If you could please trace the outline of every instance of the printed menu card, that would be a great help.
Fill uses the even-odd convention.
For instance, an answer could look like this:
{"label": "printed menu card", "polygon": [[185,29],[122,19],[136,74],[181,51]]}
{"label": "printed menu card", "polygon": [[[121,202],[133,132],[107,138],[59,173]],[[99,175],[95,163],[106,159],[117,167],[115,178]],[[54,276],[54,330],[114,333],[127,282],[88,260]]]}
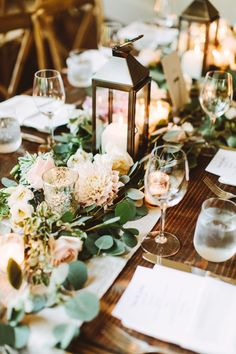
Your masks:
{"label": "printed menu card", "polygon": [[213,278],[200,276],[195,274],[188,273],[159,265],[157,265],[152,269],[138,266],[130,283],[120,300],[113,311],[113,315],[121,320],[123,325],[127,327],[147,335],[169,342],[174,343],[188,349],[199,352],[203,354],[220,354],[224,353],[231,354],[236,354],[236,328],[235,324],[236,312],[236,287]]}

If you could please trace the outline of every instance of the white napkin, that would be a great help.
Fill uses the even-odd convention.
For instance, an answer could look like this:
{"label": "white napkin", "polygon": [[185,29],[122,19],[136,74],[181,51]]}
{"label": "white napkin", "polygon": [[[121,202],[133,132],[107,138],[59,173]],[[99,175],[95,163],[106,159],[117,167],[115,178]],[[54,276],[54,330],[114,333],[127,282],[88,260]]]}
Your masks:
{"label": "white napkin", "polygon": [[165,45],[170,43],[176,38],[178,33],[177,29],[169,28],[159,28],[155,25],[147,24],[143,22],[134,22],[119,30],[118,34],[118,38],[121,40],[127,39],[131,39],[141,34],[145,35],[143,38],[134,43],[134,45],[137,50],[141,50],[145,48],[149,48],[154,49],[159,45]]}
{"label": "white napkin", "polygon": [[97,50],[93,49],[95,50],[90,49],[92,50],[87,50],[81,53],[80,55],[80,59],[83,60],[88,60],[90,61],[92,65],[92,69],[93,73],[97,72],[107,61],[108,60],[101,51]]}
{"label": "white napkin", "polygon": [[[14,113],[21,126],[25,126],[34,128],[42,132],[49,132],[50,128],[50,122],[48,118],[39,112],[34,102],[32,96],[23,95],[19,95],[11,98],[1,103],[0,104],[0,111],[6,109],[10,108]],[[54,128],[68,123],[70,114],[70,110],[71,112],[75,106],[71,104],[64,104],[60,110],[56,113],[52,121]]]}
{"label": "white napkin", "polygon": [[219,176],[219,182],[225,184],[236,186],[236,150],[219,149],[218,151],[206,168],[206,171],[214,174]]}

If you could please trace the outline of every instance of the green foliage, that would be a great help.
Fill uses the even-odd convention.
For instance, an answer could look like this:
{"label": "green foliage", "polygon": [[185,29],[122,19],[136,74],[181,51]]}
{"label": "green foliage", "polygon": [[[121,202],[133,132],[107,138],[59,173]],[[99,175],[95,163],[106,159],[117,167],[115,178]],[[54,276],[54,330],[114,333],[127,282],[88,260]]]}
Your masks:
{"label": "green foliage", "polygon": [[115,208],[115,213],[116,217],[120,217],[120,222],[121,224],[125,224],[127,221],[134,220],[136,213],[136,208],[134,204],[131,200],[126,199],[126,200],[123,201],[117,204],[117,205]]}
{"label": "green foliage", "polygon": [[0,220],[4,218],[10,217],[9,216],[10,210],[7,203],[7,199],[9,195],[8,194],[3,188],[1,191],[0,189]]}
{"label": "green foliage", "polygon": [[69,264],[69,271],[66,279],[63,285],[68,289],[78,290],[82,288],[87,280],[88,275],[87,272],[87,268],[85,264],[83,262],[79,261],[76,261]]}
{"label": "green foliage", "polygon": [[58,325],[53,329],[53,333],[57,341],[56,344],[60,349],[66,349],[69,345],[72,340],[79,335],[79,329],[76,325],[72,324],[60,324],[62,325]]}
{"label": "green foliage", "polygon": [[86,291],[81,291],[72,298],[69,299],[65,304],[65,308],[67,315],[71,317],[71,318],[78,319],[84,321],[90,321],[97,316],[97,315],[99,311],[99,303],[97,297],[93,294]]}
{"label": "green foliage", "polygon": [[9,282],[15,289],[19,289],[22,283],[23,277],[23,276],[21,268],[18,264],[14,259],[10,258],[8,262],[7,269],[7,274]]}

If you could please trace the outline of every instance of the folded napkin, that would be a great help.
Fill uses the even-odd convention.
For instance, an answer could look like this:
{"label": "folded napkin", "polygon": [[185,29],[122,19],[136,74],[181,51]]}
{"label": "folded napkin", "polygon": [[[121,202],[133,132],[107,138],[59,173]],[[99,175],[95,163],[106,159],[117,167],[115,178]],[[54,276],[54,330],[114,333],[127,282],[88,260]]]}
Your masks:
{"label": "folded napkin", "polygon": [[[21,126],[31,127],[36,129],[42,132],[50,132],[50,121],[47,116],[45,116],[39,112],[32,97],[32,96],[23,95],[19,95],[11,98],[1,103],[0,104],[0,112],[8,108],[14,111],[15,116],[19,122]],[[71,104],[64,104],[60,110],[56,112],[52,120],[54,128],[68,123],[69,119],[70,113],[74,108],[75,106]]]}
{"label": "folded napkin", "polygon": [[225,184],[236,186],[236,150],[220,149],[218,151],[206,168],[206,171],[214,174],[218,176],[219,176],[219,182]]}
{"label": "folded napkin", "polygon": [[123,28],[118,31],[118,37],[120,40],[131,39],[143,33],[144,37],[136,42],[134,42],[134,45],[137,50],[141,50],[145,48],[149,48],[154,49],[159,45],[166,45],[170,43],[176,39],[178,33],[177,29],[169,28],[161,28],[154,25],[143,23],[145,22],[134,22]]}

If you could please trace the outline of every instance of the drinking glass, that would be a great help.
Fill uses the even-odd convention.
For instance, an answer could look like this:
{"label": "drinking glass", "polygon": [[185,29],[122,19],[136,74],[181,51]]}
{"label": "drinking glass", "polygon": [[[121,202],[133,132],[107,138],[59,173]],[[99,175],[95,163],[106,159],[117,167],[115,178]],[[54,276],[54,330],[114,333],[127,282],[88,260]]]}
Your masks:
{"label": "drinking glass", "polygon": [[202,108],[209,116],[212,122],[215,123],[216,119],[226,113],[230,107],[231,101],[232,101],[233,91],[232,77],[230,73],[222,71],[209,71],[206,75],[200,95],[200,103]]}
{"label": "drinking glass", "polygon": [[105,21],[102,26],[99,48],[103,53],[105,56],[109,57],[113,54],[111,48],[116,45],[120,44],[120,41],[118,37],[118,32],[121,28],[122,27],[121,23],[113,21]]}
{"label": "drinking glass", "polygon": [[167,257],[176,254],[180,247],[180,242],[176,236],[164,230],[165,226],[165,221],[166,209],[179,203],[186,193],[188,181],[188,163],[185,153],[177,147],[173,145],[165,145],[154,148],[151,154],[145,176],[145,198],[148,203],[152,205],[159,206],[161,210],[160,231],[150,232],[144,239],[141,245],[145,251],[163,257]]}
{"label": "drinking glass", "polygon": [[53,145],[55,141],[54,140],[54,129],[53,118],[56,112],[62,107],[65,102],[65,93],[63,81],[60,74],[57,70],[49,69],[43,69],[45,70],[40,70],[35,73],[33,87],[33,95],[34,101],[40,113],[48,117],[50,123],[51,145]]}
{"label": "drinking glass", "polygon": [[194,235],[194,246],[198,254],[206,260],[214,262],[223,262],[231,258],[236,252],[236,205],[234,202],[227,200],[215,198],[211,198],[204,201],[201,211],[198,218]]}

